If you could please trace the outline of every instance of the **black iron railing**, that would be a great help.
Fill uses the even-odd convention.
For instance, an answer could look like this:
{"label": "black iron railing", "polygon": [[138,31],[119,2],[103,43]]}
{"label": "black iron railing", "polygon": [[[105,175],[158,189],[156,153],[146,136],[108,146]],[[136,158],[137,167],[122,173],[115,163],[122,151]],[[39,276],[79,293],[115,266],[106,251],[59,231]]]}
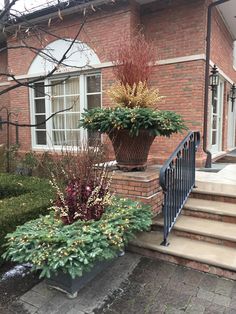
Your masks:
{"label": "black iron railing", "polygon": [[164,194],[163,210],[164,222],[164,228],[163,232],[164,238],[162,245],[168,245],[168,236],[174,224],[195,184],[195,168],[196,150],[199,145],[200,141],[200,132],[190,132],[185,138],[179,145],[163,166],[160,171],[160,184],[163,190]]}

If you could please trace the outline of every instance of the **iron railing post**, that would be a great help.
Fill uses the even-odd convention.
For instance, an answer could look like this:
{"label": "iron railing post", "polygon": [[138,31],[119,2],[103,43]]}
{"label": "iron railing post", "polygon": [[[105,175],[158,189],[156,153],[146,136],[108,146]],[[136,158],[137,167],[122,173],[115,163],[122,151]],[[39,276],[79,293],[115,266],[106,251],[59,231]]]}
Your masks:
{"label": "iron railing post", "polygon": [[190,132],[185,138],[178,146],[163,166],[160,171],[160,185],[162,188],[164,195],[164,199],[162,209],[163,214],[164,218],[163,235],[163,241],[161,245],[168,246],[168,236],[175,223],[176,220],[180,213],[192,190],[195,185],[195,176],[196,156],[196,152],[200,142],[200,132]]}

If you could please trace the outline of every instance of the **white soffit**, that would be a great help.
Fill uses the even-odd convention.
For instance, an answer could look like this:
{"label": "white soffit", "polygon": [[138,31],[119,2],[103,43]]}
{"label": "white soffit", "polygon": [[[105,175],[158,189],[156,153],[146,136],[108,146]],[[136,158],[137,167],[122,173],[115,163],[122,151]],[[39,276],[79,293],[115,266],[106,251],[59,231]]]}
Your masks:
{"label": "white soffit", "polygon": [[217,8],[221,14],[224,20],[226,25],[230,32],[234,40],[236,40],[236,0],[229,0],[229,1],[217,6]]}
{"label": "white soffit", "polygon": [[54,41],[47,46],[36,56],[31,65],[27,74],[32,75],[42,73],[46,74],[47,73],[54,69],[54,68],[61,59],[64,53],[69,49],[66,58],[63,63],[57,71],[57,72],[66,72],[71,70],[80,69],[91,66],[100,64],[100,61],[97,55],[89,46],[84,43],[77,41],[70,47],[72,39],[62,39]]}

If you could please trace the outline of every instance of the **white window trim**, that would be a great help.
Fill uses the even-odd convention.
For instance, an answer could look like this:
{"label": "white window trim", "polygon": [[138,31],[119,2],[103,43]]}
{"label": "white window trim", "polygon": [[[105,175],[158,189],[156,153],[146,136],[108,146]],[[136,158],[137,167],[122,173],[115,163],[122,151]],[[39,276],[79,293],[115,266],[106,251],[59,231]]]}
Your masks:
{"label": "white window trim", "polygon": [[233,67],[235,71],[236,69],[236,41],[234,41],[233,44]]}
{"label": "white window trim", "polygon": [[[102,106],[102,76],[101,72],[95,71],[97,72],[91,72],[82,73],[77,72],[72,75],[68,74],[66,76],[70,75],[71,78],[75,77],[79,77],[80,83],[80,105],[83,104],[85,105],[80,107],[80,116],[85,110],[88,106],[87,101],[87,95],[97,94],[101,94],[101,108]],[[52,143],[52,139],[50,137],[52,134],[52,119],[49,119],[46,123],[46,135],[47,145],[42,145],[36,144],[36,128],[34,127],[31,128],[31,145],[33,150],[38,151],[49,151],[47,150],[61,151],[64,149],[71,149],[78,150],[78,147],[55,145]],[[101,75],[100,76],[100,92],[96,93],[87,93],[87,77],[92,76],[97,74]],[[34,102],[35,99],[34,94],[34,89],[30,87],[29,92],[30,117],[32,125],[36,123],[36,116]],[[52,114],[51,109],[51,102],[50,98],[51,94],[51,86],[45,86],[45,109],[46,119]],[[65,75],[57,75],[43,81],[45,85],[48,85],[55,80],[61,79],[65,79]],[[87,141],[88,137],[87,136],[87,130],[80,128],[80,136],[83,141]]]}

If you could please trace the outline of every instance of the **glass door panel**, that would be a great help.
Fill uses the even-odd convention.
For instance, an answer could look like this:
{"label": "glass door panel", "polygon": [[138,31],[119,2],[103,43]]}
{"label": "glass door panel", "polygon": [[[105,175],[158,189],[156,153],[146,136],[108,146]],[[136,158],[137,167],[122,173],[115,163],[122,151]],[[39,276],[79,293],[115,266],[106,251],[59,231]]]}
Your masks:
{"label": "glass door panel", "polygon": [[218,86],[213,99],[212,102],[211,124],[211,151],[212,153],[216,153],[222,150],[222,125],[223,105],[223,100],[224,82],[220,80],[219,86]]}

